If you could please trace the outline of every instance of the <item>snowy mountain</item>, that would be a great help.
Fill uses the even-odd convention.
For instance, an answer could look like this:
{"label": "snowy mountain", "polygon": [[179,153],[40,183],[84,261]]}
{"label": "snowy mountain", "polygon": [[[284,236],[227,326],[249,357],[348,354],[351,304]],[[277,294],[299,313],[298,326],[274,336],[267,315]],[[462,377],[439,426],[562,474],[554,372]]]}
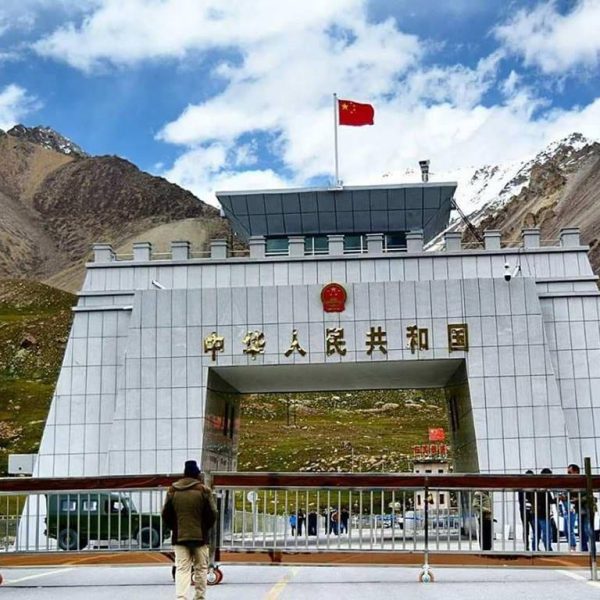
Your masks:
{"label": "snowy mountain", "polygon": [[[532,188],[532,174],[539,176],[540,170],[551,169],[567,177],[576,172],[591,160],[600,156],[600,145],[578,133],[574,133],[562,139],[553,142],[540,152],[521,161],[516,161],[495,165],[472,166],[441,172],[431,172],[430,181],[456,181],[458,185],[455,195],[455,199],[459,207],[475,226],[479,226],[503,210],[505,206],[515,199],[520,197],[526,189],[529,193]],[[421,175],[419,169],[408,169],[398,177],[403,181],[420,181]],[[465,224],[455,210],[451,216],[450,230],[461,231],[465,230]],[[440,246],[442,235],[428,244],[431,249]],[[534,186],[539,195],[540,190]],[[502,229],[502,224],[496,224]]]}
{"label": "snowy mountain", "polygon": [[32,127],[27,127],[21,124],[19,124],[7,131],[8,135],[19,138],[50,150],[62,153],[68,156],[85,157],[89,156],[81,147],[52,129],[52,128],[40,126]]}
{"label": "snowy mountain", "polygon": [[[431,174],[434,181],[458,181],[456,196],[457,204],[480,233],[486,229],[500,230],[505,243],[520,244],[522,228],[536,227],[540,229],[542,244],[555,244],[563,227],[579,227],[583,244],[590,245],[589,256],[595,272],[600,274],[600,144],[576,133],[549,145],[542,151],[524,161],[494,166],[460,169],[452,172]],[[448,229],[462,232],[464,243],[479,243],[472,231],[468,229],[457,213]],[[429,244],[429,249],[440,249],[443,244],[443,233]],[[414,173],[414,180],[420,179],[420,173]]]}

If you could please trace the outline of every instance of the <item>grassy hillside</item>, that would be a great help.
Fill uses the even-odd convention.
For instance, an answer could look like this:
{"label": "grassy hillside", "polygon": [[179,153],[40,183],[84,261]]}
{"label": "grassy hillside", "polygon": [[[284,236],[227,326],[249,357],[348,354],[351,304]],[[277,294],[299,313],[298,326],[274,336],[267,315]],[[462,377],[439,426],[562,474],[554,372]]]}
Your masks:
{"label": "grassy hillside", "polygon": [[291,471],[409,471],[413,445],[426,442],[429,427],[449,427],[445,400],[441,390],[408,390],[396,391],[383,390],[375,391],[308,394],[254,395],[244,397],[241,403],[240,450],[238,466],[239,470]]}
{"label": "grassy hillside", "polygon": [[6,475],[8,453],[29,453],[37,451],[68,336],[71,320],[71,308],[76,298],[68,293],[34,282],[22,280],[0,280],[0,476]]}

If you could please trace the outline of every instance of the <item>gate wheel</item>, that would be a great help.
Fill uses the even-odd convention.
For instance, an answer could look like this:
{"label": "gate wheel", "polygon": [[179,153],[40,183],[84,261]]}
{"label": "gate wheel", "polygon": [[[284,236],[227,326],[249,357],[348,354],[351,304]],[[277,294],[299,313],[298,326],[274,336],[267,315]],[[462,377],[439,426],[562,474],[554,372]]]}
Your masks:
{"label": "gate wheel", "polygon": [[419,575],[419,581],[422,583],[430,583],[434,582],[434,577],[432,572],[430,571],[428,567],[423,567]]}
{"label": "gate wheel", "polygon": [[211,586],[218,585],[222,581],[223,577],[221,570],[217,567],[209,567],[207,574],[207,585]]}

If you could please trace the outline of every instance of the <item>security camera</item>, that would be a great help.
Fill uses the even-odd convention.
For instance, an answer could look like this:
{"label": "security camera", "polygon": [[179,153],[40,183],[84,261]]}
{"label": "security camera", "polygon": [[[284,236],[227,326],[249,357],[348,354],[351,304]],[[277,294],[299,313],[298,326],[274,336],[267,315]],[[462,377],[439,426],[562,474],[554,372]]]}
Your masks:
{"label": "security camera", "polygon": [[517,276],[520,273],[521,269],[520,265],[517,265],[511,270],[509,263],[505,263],[504,268],[505,269],[504,273],[504,277],[505,281],[509,282],[513,278]]}
{"label": "security camera", "polygon": [[163,290],[166,289],[165,286],[164,286],[157,281],[156,280],[152,280],[151,285],[157,289]]}
{"label": "security camera", "polygon": [[422,180],[425,183],[429,181],[429,169],[430,161],[428,160],[420,160],[419,163],[420,168],[421,172]]}

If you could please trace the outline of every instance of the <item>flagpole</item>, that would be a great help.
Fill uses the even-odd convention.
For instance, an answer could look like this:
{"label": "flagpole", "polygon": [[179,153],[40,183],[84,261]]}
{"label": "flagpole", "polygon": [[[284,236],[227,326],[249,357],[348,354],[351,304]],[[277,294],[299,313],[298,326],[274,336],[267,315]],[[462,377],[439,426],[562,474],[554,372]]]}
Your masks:
{"label": "flagpole", "polygon": [[339,177],[339,171],[338,148],[338,104],[337,93],[333,93],[333,106],[334,128],[334,148],[335,170],[335,185],[340,187],[341,183]]}

